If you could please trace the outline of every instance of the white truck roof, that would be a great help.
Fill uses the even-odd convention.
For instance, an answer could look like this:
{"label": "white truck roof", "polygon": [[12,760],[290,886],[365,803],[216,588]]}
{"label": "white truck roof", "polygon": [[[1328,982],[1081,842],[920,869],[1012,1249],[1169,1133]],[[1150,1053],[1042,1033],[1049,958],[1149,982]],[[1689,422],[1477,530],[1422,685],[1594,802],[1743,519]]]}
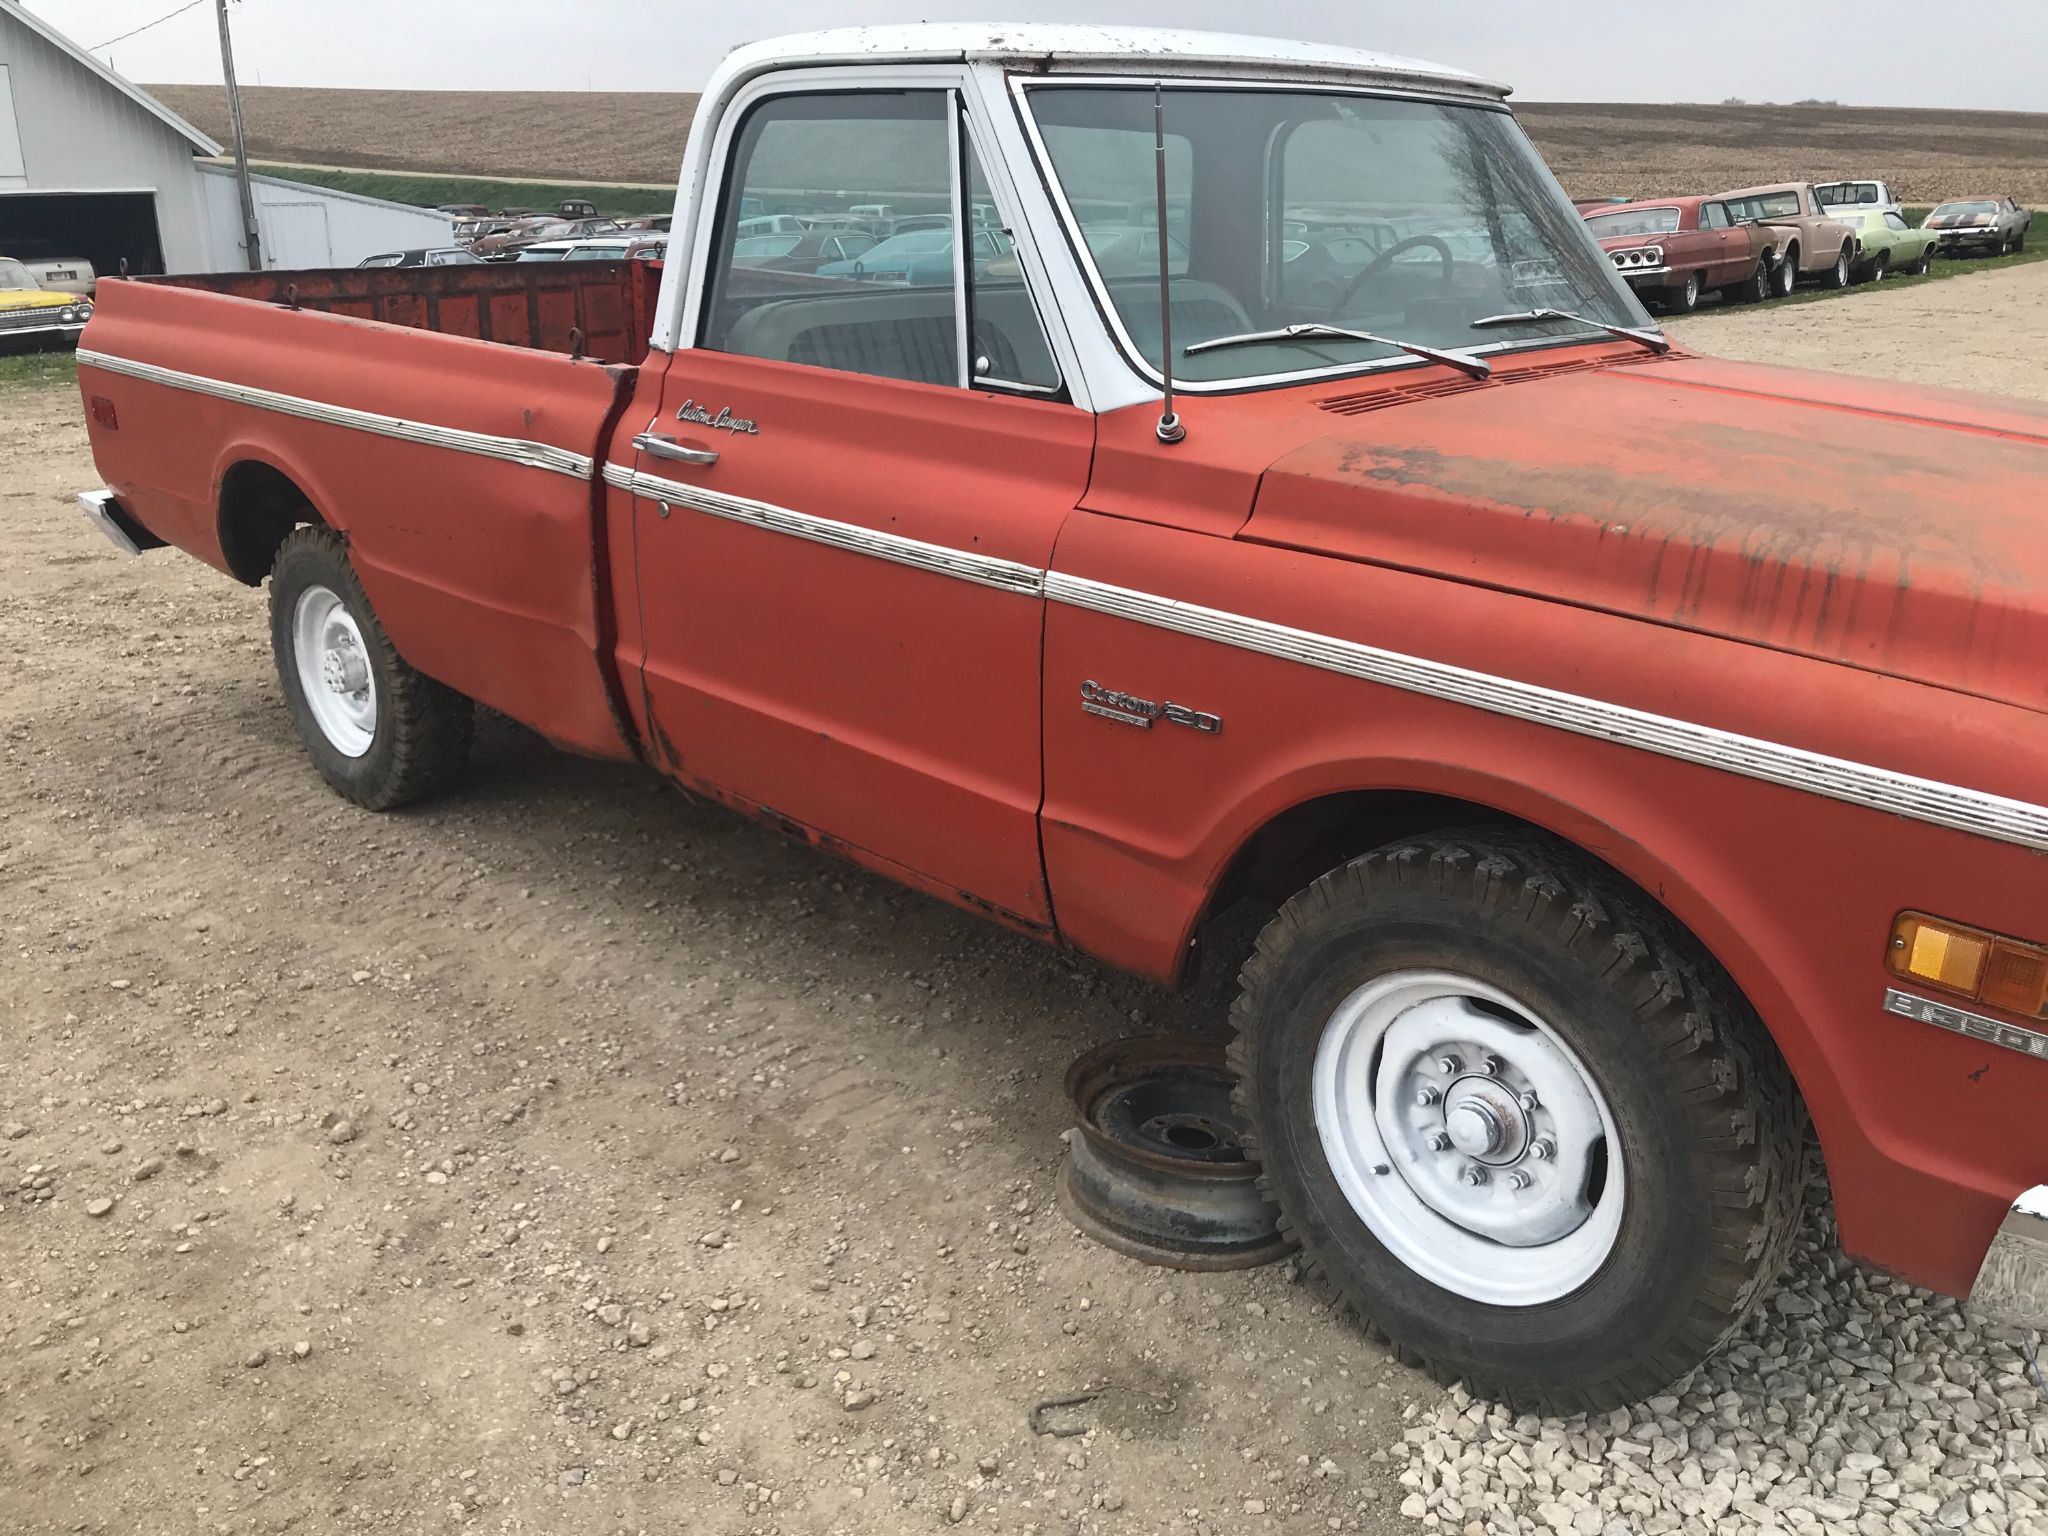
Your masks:
{"label": "white truck roof", "polygon": [[1501,100],[1511,88],[1461,70],[1404,57],[1344,47],[1184,29],[1027,23],[931,23],[831,29],[770,39],[740,47],[727,56],[703,92],[706,102],[715,101],[744,81],[770,69],[861,62],[990,62],[1023,66],[1047,62],[1064,71],[1097,67],[1126,71],[1135,65],[1164,74],[1251,74],[1265,77],[1384,85]]}

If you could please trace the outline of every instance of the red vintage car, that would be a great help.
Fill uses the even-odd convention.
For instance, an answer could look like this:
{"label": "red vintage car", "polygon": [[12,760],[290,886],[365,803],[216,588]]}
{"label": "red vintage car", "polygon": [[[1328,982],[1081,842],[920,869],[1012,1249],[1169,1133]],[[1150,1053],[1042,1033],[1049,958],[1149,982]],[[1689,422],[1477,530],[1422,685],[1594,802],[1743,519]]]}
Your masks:
{"label": "red vintage car", "polygon": [[[280,693],[320,779],[366,809],[388,809],[456,786],[480,706],[525,722],[566,749],[629,762],[1017,931],[1174,986],[1205,952],[1237,972],[1235,1084],[1267,1188],[1320,1275],[1432,1368],[1514,1401],[1584,1410],[1654,1392],[1748,1325],[1799,1231],[1812,1127],[1848,1254],[2026,1324],[2048,1313],[2048,412],[2035,405],[1688,356],[1649,322],[1486,80],[1359,51],[1112,27],[861,28],[740,49],[712,79],[692,127],[668,263],[567,263],[105,283],[78,355],[105,530],[131,550],[168,542],[269,593]],[[825,220],[884,205],[948,231],[1010,230],[1014,261],[928,260],[896,279],[746,266],[738,231],[759,208]],[[1282,281],[1312,212],[1357,230],[1335,291],[1304,297]],[[1757,250],[1729,233],[1723,285],[1755,280]],[[1266,924],[1253,952],[1211,948],[1247,912]],[[1135,218],[1155,261],[1106,264]],[[428,819],[378,833],[384,841],[446,835]]]}
{"label": "red vintage car", "polygon": [[1705,198],[1687,196],[1584,210],[1586,221],[1617,270],[1639,295],[1669,313],[1690,313],[1708,291],[1718,291],[1730,302],[1758,302],[1773,296],[1774,243],[1771,232],[1753,223],[1737,223],[1724,203]]}

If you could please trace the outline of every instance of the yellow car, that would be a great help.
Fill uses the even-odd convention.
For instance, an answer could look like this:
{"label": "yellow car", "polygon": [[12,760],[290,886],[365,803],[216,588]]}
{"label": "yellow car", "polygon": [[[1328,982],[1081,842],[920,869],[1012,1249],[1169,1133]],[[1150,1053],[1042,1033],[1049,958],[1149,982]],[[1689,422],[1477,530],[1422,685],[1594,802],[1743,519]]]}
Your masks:
{"label": "yellow car", "polygon": [[34,345],[52,339],[74,343],[94,310],[91,302],[77,295],[41,289],[25,265],[16,260],[0,257],[0,347],[6,347],[19,338]]}

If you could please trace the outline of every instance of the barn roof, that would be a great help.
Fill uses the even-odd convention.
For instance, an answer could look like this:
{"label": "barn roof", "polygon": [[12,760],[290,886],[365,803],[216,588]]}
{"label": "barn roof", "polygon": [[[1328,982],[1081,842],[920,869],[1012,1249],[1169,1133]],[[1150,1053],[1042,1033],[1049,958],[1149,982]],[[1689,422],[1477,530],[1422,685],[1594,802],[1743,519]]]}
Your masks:
{"label": "barn roof", "polygon": [[128,81],[15,0],[0,0],[0,14],[14,19],[61,52],[66,54],[109,86],[129,98],[189,143],[200,154],[215,156],[223,154],[223,147],[136,85]]}

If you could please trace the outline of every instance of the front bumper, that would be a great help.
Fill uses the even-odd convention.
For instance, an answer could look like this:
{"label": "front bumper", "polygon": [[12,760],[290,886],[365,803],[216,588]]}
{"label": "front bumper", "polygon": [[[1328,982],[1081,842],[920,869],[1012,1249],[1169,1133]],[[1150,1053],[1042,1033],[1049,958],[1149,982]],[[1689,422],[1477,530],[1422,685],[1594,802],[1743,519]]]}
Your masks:
{"label": "front bumper", "polygon": [[125,553],[135,556],[150,550],[165,547],[165,541],[153,534],[120,504],[113,491],[102,489],[79,494],[76,498],[96,528]]}
{"label": "front bumper", "polygon": [[1985,1319],[2031,1328],[2048,1328],[2048,1186],[2034,1186],[2018,1196],[1999,1228],[1982,1263],[1968,1299],[1972,1311]]}

